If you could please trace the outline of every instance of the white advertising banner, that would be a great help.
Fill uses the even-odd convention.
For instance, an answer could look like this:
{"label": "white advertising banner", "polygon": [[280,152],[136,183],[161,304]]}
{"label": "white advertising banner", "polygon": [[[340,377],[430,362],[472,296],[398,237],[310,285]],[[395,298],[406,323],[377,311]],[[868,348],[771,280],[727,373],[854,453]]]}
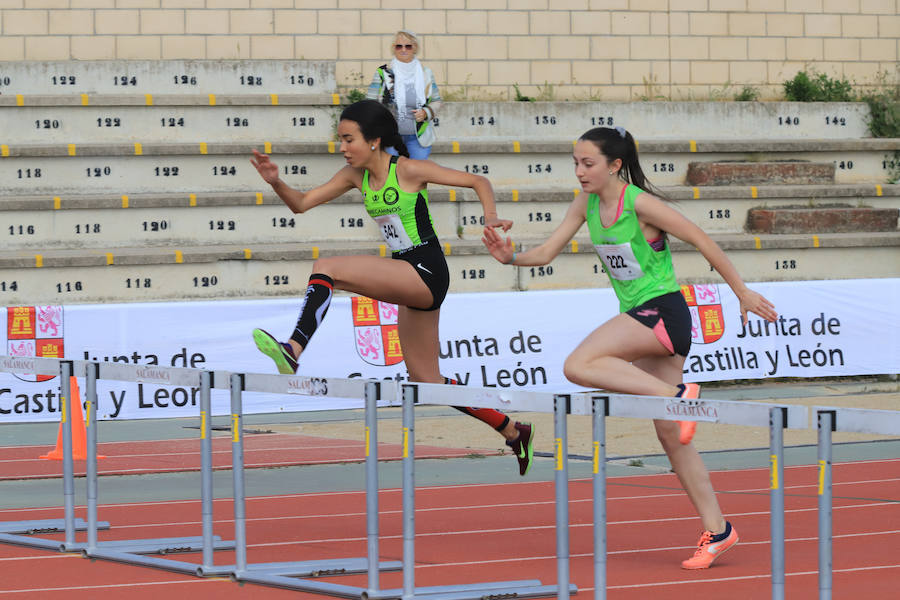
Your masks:
{"label": "white advertising banner", "polygon": [[[781,317],[773,324],[752,315],[746,327],[741,324],[737,300],[726,284],[682,286],[694,319],[694,342],[684,367],[685,381],[698,381],[899,373],[900,369],[900,279],[760,283],[750,286],[772,300]],[[282,338],[288,337],[296,321],[301,299],[207,301],[203,302],[5,307],[6,325],[1,353],[16,356],[44,356],[241,372],[274,373],[273,363],[256,349],[249,333],[258,326]],[[442,374],[470,386],[573,392],[580,389],[566,381],[562,369],[565,358],[589,332],[616,314],[619,306],[610,288],[532,292],[450,294],[441,309],[440,348]],[[396,333],[396,307],[362,298],[338,297],[301,360],[299,374],[320,377],[407,378]],[[98,414],[101,419],[156,418],[197,415],[198,390],[148,384],[99,381]],[[0,373],[0,423],[59,420],[59,380]],[[245,394],[245,412],[312,410],[361,405],[324,398],[249,394]],[[213,413],[228,413],[229,399],[227,391],[213,390]]]}

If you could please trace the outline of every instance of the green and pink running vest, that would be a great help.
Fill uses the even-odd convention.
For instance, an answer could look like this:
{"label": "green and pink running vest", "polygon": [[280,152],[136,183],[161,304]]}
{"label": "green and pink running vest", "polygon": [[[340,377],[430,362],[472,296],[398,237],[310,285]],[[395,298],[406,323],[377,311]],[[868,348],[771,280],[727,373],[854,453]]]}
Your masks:
{"label": "green and pink running vest", "polygon": [[595,194],[589,194],[586,218],[592,243],[607,272],[611,284],[620,302],[620,311],[625,312],[656,297],[681,290],[675,277],[670,250],[667,243],[662,251],[655,251],[642,234],[635,208],[635,198],[644,191],[630,183],[623,190],[623,195],[620,199],[620,213],[612,225],[606,228],[600,220],[599,197]]}

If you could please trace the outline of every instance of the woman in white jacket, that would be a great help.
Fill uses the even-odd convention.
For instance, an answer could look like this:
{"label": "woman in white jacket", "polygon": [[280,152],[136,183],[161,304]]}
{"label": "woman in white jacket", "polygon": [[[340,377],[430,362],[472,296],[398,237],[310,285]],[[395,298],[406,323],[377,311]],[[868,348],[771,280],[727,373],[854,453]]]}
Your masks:
{"label": "woman in white jacket", "polygon": [[379,101],[388,107],[397,119],[400,132],[409,152],[410,158],[417,159],[426,159],[430,154],[431,146],[435,139],[433,119],[441,105],[440,94],[431,69],[422,65],[416,57],[419,49],[418,38],[414,32],[407,30],[401,30],[396,33],[392,49],[395,57],[390,64],[383,65],[377,69],[367,92],[367,98]]}

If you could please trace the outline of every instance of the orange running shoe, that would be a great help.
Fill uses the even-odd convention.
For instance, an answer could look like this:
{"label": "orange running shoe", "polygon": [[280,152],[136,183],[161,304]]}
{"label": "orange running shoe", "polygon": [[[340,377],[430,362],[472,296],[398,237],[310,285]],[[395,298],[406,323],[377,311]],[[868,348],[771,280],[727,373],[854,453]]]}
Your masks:
{"label": "orange running shoe", "polygon": [[[696,431],[697,425],[696,421],[677,421],[680,428],[679,440],[681,444],[685,445],[690,444]],[[679,391],[675,396],[679,398],[690,399],[698,399],[700,396],[700,385],[693,383],[683,383],[678,385]]]}
{"label": "orange running shoe", "polygon": [[682,562],[682,568],[692,570],[709,568],[716,559],[727,550],[736,545],[739,540],[736,530],[732,527],[730,523],[726,522],[726,531],[719,535],[715,535],[708,530],[703,532],[698,543],[698,547],[693,556],[693,557]]}

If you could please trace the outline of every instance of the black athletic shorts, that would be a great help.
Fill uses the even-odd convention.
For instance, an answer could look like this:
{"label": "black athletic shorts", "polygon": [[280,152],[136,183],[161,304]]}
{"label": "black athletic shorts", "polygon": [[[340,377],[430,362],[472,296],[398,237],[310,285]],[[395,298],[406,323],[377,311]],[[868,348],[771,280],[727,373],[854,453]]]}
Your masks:
{"label": "black athletic shorts", "polygon": [[660,342],[673,354],[687,356],[690,350],[692,338],[692,319],[684,297],[680,292],[672,292],[655,298],[627,311],[629,315],[653,330]]}
{"label": "black athletic shorts", "polygon": [[450,282],[448,266],[443,251],[437,238],[432,238],[431,240],[405,251],[394,253],[391,258],[403,260],[411,264],[415,270],[420,276],[432,294],[433,302],[430,307],[424,309],[409,307],[415,310],[433,311],[439,309],[446,296]]}

